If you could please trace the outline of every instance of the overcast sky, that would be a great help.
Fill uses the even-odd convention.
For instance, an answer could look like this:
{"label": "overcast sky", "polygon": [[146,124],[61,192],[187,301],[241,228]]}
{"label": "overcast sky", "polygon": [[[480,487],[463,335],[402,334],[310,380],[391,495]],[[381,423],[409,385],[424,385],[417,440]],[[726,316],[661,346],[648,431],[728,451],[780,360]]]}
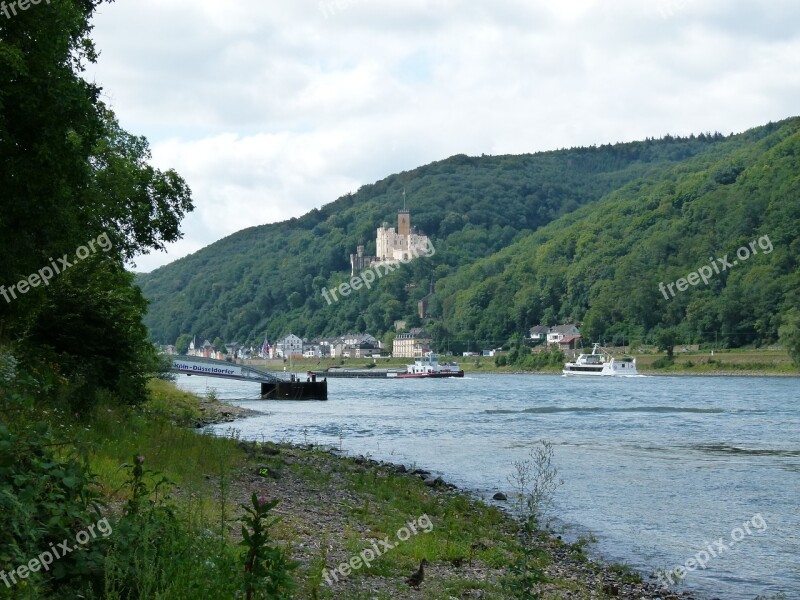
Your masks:
{"label": "overcast sky", "polygon": [[472,155],[518,153],[716,130],[726,134],[800,114],[800,3],[793,0],[363,0],[119,0],[101,7],[95,19],[94,37],[102,57],[85,74],[104,87],[105,98],[129,132],[149,138],[157,168],[175,168],[191,185],[196,209],[183,223],[184,238],[164,252],[138,258],[136,271],[150,271],[243,228],[298,216],[388,175],[460,153]]}

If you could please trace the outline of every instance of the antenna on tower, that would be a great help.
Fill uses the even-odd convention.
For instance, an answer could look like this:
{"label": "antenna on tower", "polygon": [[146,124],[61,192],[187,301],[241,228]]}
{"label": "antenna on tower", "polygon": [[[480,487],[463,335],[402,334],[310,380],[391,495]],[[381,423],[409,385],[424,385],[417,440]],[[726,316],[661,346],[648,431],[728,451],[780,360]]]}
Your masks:
{"label": "antenna on tower", "polygon": [[403,194],[403,202],[404,200],[403,207],[404,212],[406,209],[406,189],[404,185]]}

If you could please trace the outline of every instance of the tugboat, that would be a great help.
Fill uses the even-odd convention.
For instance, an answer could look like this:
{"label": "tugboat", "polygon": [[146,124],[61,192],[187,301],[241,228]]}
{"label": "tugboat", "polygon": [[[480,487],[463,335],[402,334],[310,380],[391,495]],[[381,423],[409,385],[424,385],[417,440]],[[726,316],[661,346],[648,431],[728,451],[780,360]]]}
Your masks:
{"label": "tugboat", "polygon": [[565,375],[585,375],[608,376],[637,376],[636,359],[627,357],[619,359],[615,358],[606,352],[602,351],[599,344],[595,343],[591,354],[580,354],[578,358],[572,362],[567,362],[562,372]]}
{"label": "tugboat", "polygon": [[388,373],[387,377],[406,378],[432,378],[455,377],[464,377],[464,371],[460,369],[457,363],[453,362],[439,363],[439,356],[431,353],[423,357],[416,359],[414,364],[407,365],[407,371],[404,373]]}

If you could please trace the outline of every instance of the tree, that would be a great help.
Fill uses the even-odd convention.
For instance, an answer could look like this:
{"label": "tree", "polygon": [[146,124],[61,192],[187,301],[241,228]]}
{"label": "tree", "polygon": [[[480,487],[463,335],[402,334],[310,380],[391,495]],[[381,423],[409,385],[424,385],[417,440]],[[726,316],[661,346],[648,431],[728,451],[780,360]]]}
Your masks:
{"label": "tree", "polygon": [[46,285],[31,283],[24,297],[0,304],[0,343],[18,339],[19,355],[58,371],[72,398],[87,406],[102,387],[127,402],[137,402],[146,396],[146,380],[160,367],[142,319],[148,305],[123,263],[180,238],[179,223],[193,207],[188,186],[174,171],[161,172],[147,164],[151,157],[147,141],[121,130],[112,112],[100,102],[101,88],[81,77],[87,62],[94,62],[97,56],[90,36],[90,19],[103,0],[65,0],[33,6],[10,19],[0,17],[0,150],[2,206],[0,213],[0,240],[4,241],[0,266],[0,284],[14,284],[44,272],[43,267],[62,263]]}
{"label": "tree", "polygon": [[[152,157],[147,139],[129,134],[120,127],[113,113],[100,103],[98,109],[102,122],[102,136],[93,150],[91,160],[93,166],[91,184],[82,200],[87,207],[92,207],[85,216],[92,229],[107,232],[111,237],[115,250],[125,261],[130,261],[138,255],[164,249],[165,244],[182,238],[179,226],[184,216],[193,209],[190,188],[174,170],[163,172],[147,164]],[[94,210],[99,205],[103,210]]]}
{"label": "tree", "polygon": [[149,341],[146,328],[141,321],[147,304],[138,287],[132,285],[133,275],[125,270],[119,259],[101,256],[77,264],[51,283],[52,292],[46,295],[46,301],[27,333],[27,351],[31,360],[45,358],[69,379],[69,395],[75,409],[84,409],[92,404],[95,390],[102,388],[114,391],[118,397],[128,404],[134,404],[146,398],[146,382],[159,369],[155,349]]}
{"label": "tree", "polygon": [[215,350],[225,352],[225,348],[224,341],[218,336],[213,339],[212,344]]}
{"label": "tree", "polygon": [[[10,19],[0,19],[0,164],[0,187],[3,191],[3,210],[0,219],[0,239],[15,241],[3,247],[3,259],[0,263],[0,282],[14,282],[50,263],[50,257],[63,256],[104,232],[111,238],[114,254],[127,261],[180,238],[179,223],[192,208],[189,186],[172,170],[163,173],[147,164],[151,157],[146,139],[130,135],[119,126],[112,112],[99,100],[101,89],[81,76],[87,62],[94,62],[97,55],[90,37],[90,19],[103,0],[70,0],[34,7]],[[25,306],[31,308],[44,297],[43,288],[28,296]],[[16,316],[22,311],[22,303],[15,303]]]}
{"label": "tree", "polygon": [[392,353],[393,345],[396,335],[396,333],[392,331],[388,331],[384,336],[383,341],[384,346],[384,350],[390,354]]}
{"label": "tree", "polygon": [[48,263],[47,258],[70,251],[100,232],[90,231],[77,204],[77,195],[90,185],[91,169],[88,159],[101,137],[102,123],[99,113],[100,88],[80,77],[86,62],[94,61],[96,54],[88,34],[90,30],[89,19],[98,4],[97,0],[72,0],[34,7],[9,19],[0,17],[0,165],[0,187],[3,191],[3,213],[0,219],[0,240],[15,240],[3,246],[3,260],[0,264],[0,282],[15,281]]}
{"label": "tree", "polygon": [[507,362],[510,364],[515,364],[519,362],[527,356],[526,348],[524,347],[522,337],[519,333],[514,333],[509,340],[509,350],[507,358]]}
{"label": "tree", "polygon": [[666,351],[668,360],[673,360],[674,347],[680,341],[676,329],[670,328],[662,330],[658,334],[656,340],[659,350]]}
{"label": "tree", "polygon": [[177,339],[175,343],[176,351],[178,354],[183,355],[187,354],[190,344],[192,340],[192,336],[188,334],[181,334]]}
{"label": "tree", "polygon": [[795,310],[788,313],[784,316],[782,324],[779,329],[780,342],[787,350],[793,362],[796,366],[800,366],[800,312]]}

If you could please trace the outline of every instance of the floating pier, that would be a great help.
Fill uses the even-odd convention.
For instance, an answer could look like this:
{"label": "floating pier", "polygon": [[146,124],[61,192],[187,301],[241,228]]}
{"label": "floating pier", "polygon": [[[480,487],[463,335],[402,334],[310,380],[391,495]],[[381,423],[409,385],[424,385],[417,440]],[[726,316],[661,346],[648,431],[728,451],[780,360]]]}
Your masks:
{"label": "floating pier", "polygon": [[317,375],[309,372],[307,381],[303,382],[294,374],[289,374],[290,379],[286,379],[286,373],[280,377],[274,373],[248,366],[237,364],[230,361],[222,361],[199,357],[176,356],[171,359],[171,371],[179,374],[222,378],[257,383],[261,383],[261,399],[297,400],[327,400],[327,380],[317,381]]}
{"label": "floating pier", "polygon": [[281,381],[279,382],[265,382],[261,383],[261,398],[266,400],[270,399],[281,400],[327,400],[327,381]]}

